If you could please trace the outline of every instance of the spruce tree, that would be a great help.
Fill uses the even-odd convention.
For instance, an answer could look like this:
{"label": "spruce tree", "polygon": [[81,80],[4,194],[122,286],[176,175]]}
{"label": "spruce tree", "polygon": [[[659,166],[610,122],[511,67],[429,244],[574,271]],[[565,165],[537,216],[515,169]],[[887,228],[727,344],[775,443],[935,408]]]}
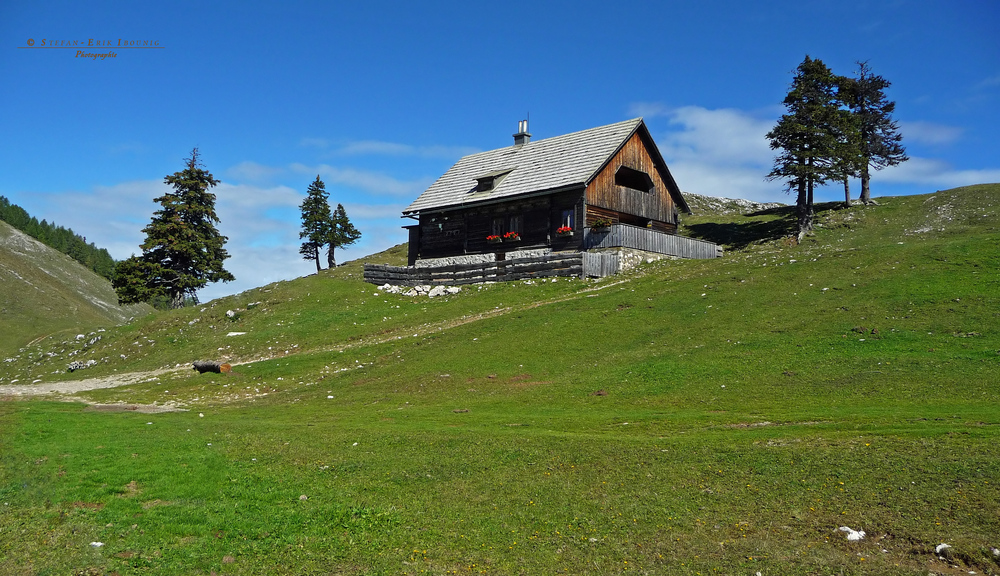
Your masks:
{"label": "spruce tree", "polygon": [[316,180],[308,186],[306,198],[300,206],[302,223],[302,229],[299,234],[299,238],[305,240],[301,245],[299,252],[307,260],[314,260],[317,272],[321,271],[320,251],[327,242],[332,230],[333,222],[324,183],[317,174]]}
{"label": "spruce tree", "polygon": [[813,229],[814,212],[813,207],[814,188],[840,176],[835,162],[842,143],[845,116],[840,112],[837,90],[840,80],[821,60],[813,60],[808,55],[798,67],[789,92],[783,102],[787,111],[767,135],[772,149],[779,150],[772,171],[767,175],[768,180],[784,179],[788,191],[795,190],[797,196],[798,236],[800,240]]}
{"label": "spruce tree", "polygon": [[162,276],[163,272],[161,265],[148,263],[144,258],[133,255],[128,258],[116,264],[114,270],[112,278],[112,285],[116,292],[120,304],[138,303],[143,302],[148,303],[168,297],[165,287],[156,283],[154,279]]}
{"label": "spruce tree", "polygon": [[860,125],[858,116],[850,111],[849,107],[854,80],[846,77],[839,77],[837,93],[839,106],[838,113],[838,120],[835,126],[838,144],[833,164],[835,178],[843,182],[845,198],[845,207],[851,207],[850,178],[860,177],[864,160],[862,154]]}
{"label": "spruce tree", "polygon": [[349,220],[345,210],[342,204],[338,204],[336,209],[333,214],[331,231],[327,239],[328,249],[327,255],[328,261],[328,265],[331,269],[336,266],[334,255],[335,248],[349,246],[353,244],[361,237],[361,233],[354,226]]}
{"label": "spruce tree", "polygon": [[182,307],[186,299],[209,282],[230,281],[236,279],[223,266],[223,261],[230,256],[223,246],[227,240],[214,226],[220,221],[215,211],[216,196],[209,190],[220,182],[200,164],[198,149],[194,148],[182,171],[166,176],[164,182],[174,189],[155,200],[162,207],[154,213],[151,223],[142,230],[147,236],[142,245],[143,256],[128,259],[117,266],[113,284],[122,303],[142,302],[161,295],[169,298],[172,308]]}
{"label": "spruce tree", "polygon": [[861,181],[861,201],[866,204],[872,203],[870,196],[870,168],[878,170],[909,160],[901,143],[902,137],[898,130],[898,125],[891,117],[896,104],[886,98],[884,90],[892,84],[880,76],[872,74],[867,62],[858,62],[858,76],[846,83],[844,100],[854,116],[858,132],[858,142],[860,159],[859,174]]}

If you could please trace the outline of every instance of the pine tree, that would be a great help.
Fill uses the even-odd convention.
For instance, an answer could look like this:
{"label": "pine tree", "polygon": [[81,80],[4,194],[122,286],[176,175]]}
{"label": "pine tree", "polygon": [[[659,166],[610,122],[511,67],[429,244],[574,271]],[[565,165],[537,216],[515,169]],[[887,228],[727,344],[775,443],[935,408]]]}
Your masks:
{"label": "pine tree", "polygon": [[224,246],[227,238],[221,235],[214,225],[220,221],[215,211],[215,195],[208,190],[220,183],[199,163],[199,151],[195,148],[182,171],[166,176],[164,182],[174,189],[154,200],[162,206],[154,214],[150,223],[143,230],[147,237],[141,246],[143,253],[141,257],[131,257],[117,266],[113,283],[121,303],[142,302],[161,295],[169,298],[172,308],[183,307],[186,298],[210,282],[235,280],[232,274],[223,268],[223,262],[229,255]]}
{"label": "pine tree", "polygon": [[814,212],[813,207],[814,188],[839,176],[836,162],[838,151],[842,146],[845,116],[840,112],[837,90],[840,80],[821,60],[813,60],[808,55],[798,67],[789,92],[783,102],[787,111],[767,135],[772,149],[780,150],[768,178],[785,180],[787,189],[797,193],[798,236],[800,240],[813,229]]}
{"label": "pine tree", "polygon": [[334,255],[335,248],[340,247],[346,247],[352,245],[361,237],[361,233],[354,226],[349,220],[345,210],[342,204],[338,204],[336,209],[333,214],[331,231],[327,239],[328,249],[327,255],[328,265],[331,269],[336,266]]}
{"label": "pine tree", "polygon": [[112,285],[116,292],[120,304],[124,304],[144,302],[149,303],[154,300],[168,297],[165,288],[153,281],[163,274],[162,267],[157,264],[152,264],[133,254],[128,258],[115,264],[112,280]]}
{"label": "pine tree", "polygon": [[866,204],[872,203],[870,196],[870,176],[869,169],[873,168],[877,171],[889,166],[893,166],[909,160],[901,143],[902,137],[898,130],[898,124],[891,118],[896,103],[888,100],[883,91],[892,84],[880,76],[872,74],[867,62],[858,62],[858,77],[846,82],[844,99],[854,116],[858,131],[860,163],[859,175],[861,180],[861,201]]}
{"label": "pine tree", "polygon": [[838,113],[838,121],[835,127],[837,132],[838,144],[833,164],[835,178],[843,182],[845,197],[845,207],[851,207],[850,178],[860,177],[864,161],[862,154],[860,125],[858,116],[850,111],[849,107],[854,84],[853,78],[839,77],[837,93],[839,106]]}
{"label": "pine tree", "polygon": [[332,230],[333,224],[328,198],[323,181],[318,174],[316,180],[308,186],[306,198],[300,206],[302,223],[302,229],[299,234],[300,239],[306,239],[302,244],[299,251],[305,260],[314,260],[317,272],[321,271],[320,251],[327,242]]}

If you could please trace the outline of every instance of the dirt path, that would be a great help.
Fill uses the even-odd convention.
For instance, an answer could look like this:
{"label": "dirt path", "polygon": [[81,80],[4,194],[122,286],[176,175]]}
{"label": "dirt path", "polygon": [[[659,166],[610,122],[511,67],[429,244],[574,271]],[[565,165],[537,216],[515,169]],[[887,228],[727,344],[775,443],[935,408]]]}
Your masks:
{"label": "dirt path", "polygon": [[[467,316],[413,327],[399,328],[387,334],[375,335],[359,339],[350,343],[323,349],[300,349],[294,354],[340,351],[354,348],[387,343],[407,338],[418,337],[518,311],[577,299],[627,282],[627,279],[598,286],[584,288],[572,294],[515,307],[505,307]],[[154,377],[192,369],[188,364],[181,367],[164,368],[148,371],[117,374],[78,380],[21,385],[0,385],[0,397],[30,397],[54,394],[69,395],[85,392],[91,390],[112,388],[140,383]],[[249,359],[230,363],[234,366],[269,360],[277,356]]]}
{"label": "dirt path", "polygon": [[118,374],[78,380],[24,385],[8,385],[0,386],[0,396],[35,396],[53,394],[73,394],[90,390],[118,387],[138,383],[160,375],[191,369],[187,367],[181,368],[165,368],[149,371]]}

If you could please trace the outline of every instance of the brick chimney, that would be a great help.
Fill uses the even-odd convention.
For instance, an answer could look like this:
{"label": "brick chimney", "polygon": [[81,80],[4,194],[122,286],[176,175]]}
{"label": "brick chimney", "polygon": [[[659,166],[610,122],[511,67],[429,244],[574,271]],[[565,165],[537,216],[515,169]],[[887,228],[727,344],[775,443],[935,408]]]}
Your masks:
{"label": "brick chimney", "polygon": [[520,146],[529,142],[531,135],[528,131],[528,120],[523,120],[518,122],[518,133],[514,134],[514,146]]}

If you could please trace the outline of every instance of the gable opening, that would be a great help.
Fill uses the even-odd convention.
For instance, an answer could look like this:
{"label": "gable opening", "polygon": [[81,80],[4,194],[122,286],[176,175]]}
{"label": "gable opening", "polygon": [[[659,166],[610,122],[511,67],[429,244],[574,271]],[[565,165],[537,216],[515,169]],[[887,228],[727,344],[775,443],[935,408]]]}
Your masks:
{"label": "gable opening", "polygon": [[622,186],[628,188],[645,192],[651,192],[654,187],[653,181],[647,173],[625,166],[620,166],[615,174],[615,185]]}

